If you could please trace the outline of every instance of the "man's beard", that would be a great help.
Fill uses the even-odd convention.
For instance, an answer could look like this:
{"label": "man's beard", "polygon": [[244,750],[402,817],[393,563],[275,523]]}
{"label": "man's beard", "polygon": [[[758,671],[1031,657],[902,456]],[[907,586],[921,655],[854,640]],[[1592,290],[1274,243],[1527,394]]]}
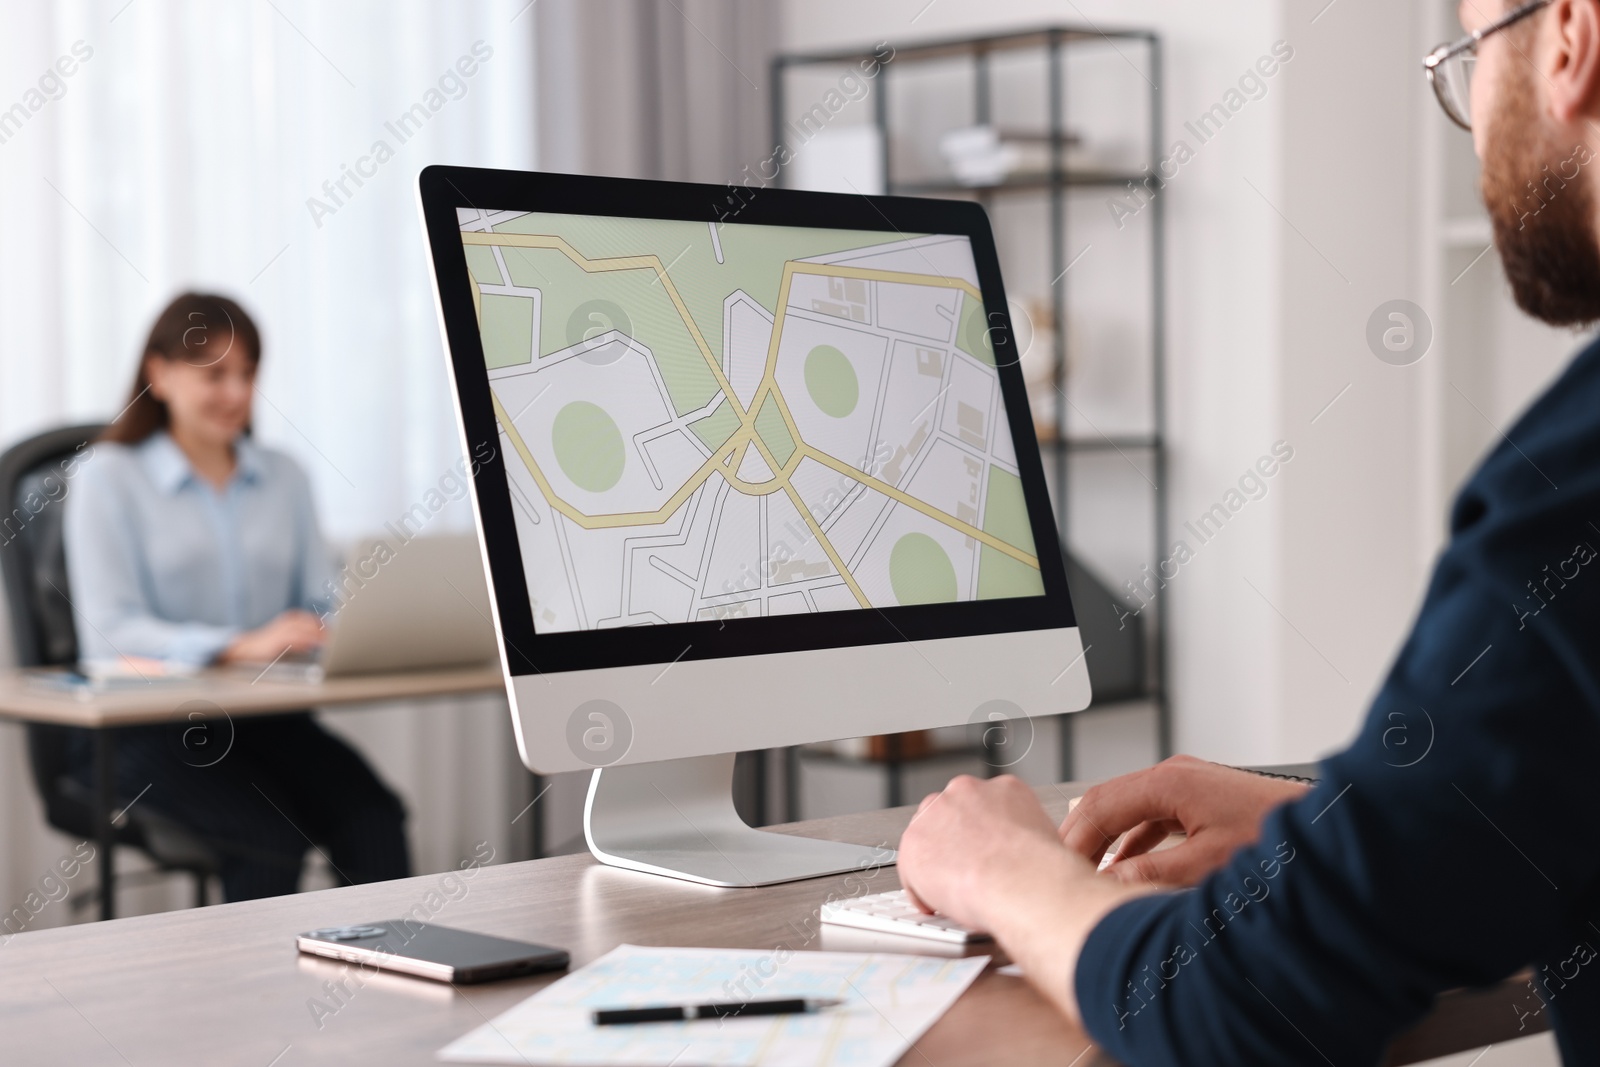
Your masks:
{"label": "man's beard", "polygon": [[1597,245],[1593,196],[1577,164],[1590,162],[1596,154],[1585,145],[1558,144],[1539,121],[1527,70],[1514,66],[1500,88],[1502,103],[1492,121],[1492,135],[1486,145],[1480,186],[1493,225],[1494,239],[1517,305],[1525,312],[1552,325],[1582,325],[1600,319],[1600,249]]}

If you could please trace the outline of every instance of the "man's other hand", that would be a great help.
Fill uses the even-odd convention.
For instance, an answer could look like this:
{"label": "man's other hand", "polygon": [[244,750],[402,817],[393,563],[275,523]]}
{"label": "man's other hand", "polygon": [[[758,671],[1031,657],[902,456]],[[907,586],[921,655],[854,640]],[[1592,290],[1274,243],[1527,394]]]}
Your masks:
{"label": "man's other hand", "polygon": [[[1168,886],[1191,886],[1225,864],[1239,848],[1257,841],[1264,817],[1277,806],[1301,798],[1310,788],[1303,784],[1268,778],[1186,756],[1175,756],[1153,767],[1110,780],[1089,789],[1060,826],[1060,839],[1070,850],[1097,864],[1117,836],[1127,833],[1108,872],[1125,881]],[[1184,832],[1186,840],[1172,848],[1154,851],[1171,833]]]}

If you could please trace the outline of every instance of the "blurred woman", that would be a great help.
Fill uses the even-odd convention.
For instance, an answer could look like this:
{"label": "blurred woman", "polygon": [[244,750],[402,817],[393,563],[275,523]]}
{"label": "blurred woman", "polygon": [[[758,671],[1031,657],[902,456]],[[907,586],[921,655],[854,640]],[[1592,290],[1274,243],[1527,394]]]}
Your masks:
{"label": "blurred woman", "polygon": [[[289,456],[257,445],[251,436],[252,405],[262,346],[256,326],[238,304],[224,297],[186,292],[157,317],[145,346],[129,401],[80,473],[64,517],[64,540],[82,660],[154,658],[178,665],[261,664],[321,646],[333,566],[320,535],[308,480]],[[306,848],[315,842],[343,881],[359,883],[409,875],[403,806],[354,749],[321,727],[307,712],[127,729],[118,734],[117,796],[153,808],[208,841],[221,857],[224,898],[231,901],[294,892]],[[77,755],[78,771],[88,781],[90,754],[86,743]],[[174,689],[174,710],[187,698]]]}

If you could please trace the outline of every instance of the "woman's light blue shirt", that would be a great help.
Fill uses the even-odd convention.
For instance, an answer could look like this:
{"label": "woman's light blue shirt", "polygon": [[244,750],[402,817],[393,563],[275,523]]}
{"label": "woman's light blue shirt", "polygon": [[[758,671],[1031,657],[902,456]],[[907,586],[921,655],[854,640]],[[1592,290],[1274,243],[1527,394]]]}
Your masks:
{"label": "woman's light blue shirt", "polygon": [[65,552],[81,658],[87,661],[126,656],[153,657],[191,665],[211,663],[237,634],[264,625],[286,609],[326,612],[334,569],[318,528],[308,479],[292,459],[241,437],[236,444],[237,469],[221,491],[197,474],[169,434],[160,431],[136,446],[98,443],[73,481],[64,518]]}

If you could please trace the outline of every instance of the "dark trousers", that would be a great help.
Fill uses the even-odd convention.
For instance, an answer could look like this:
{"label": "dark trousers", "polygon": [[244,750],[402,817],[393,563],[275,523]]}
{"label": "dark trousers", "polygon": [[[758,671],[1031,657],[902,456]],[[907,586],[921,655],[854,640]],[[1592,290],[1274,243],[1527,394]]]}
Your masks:
{"label": "dark trousers", "polygon": [[[296,892],[305,850],[317,847],[342,882],[354,884],[405,877],[411,873],[402,803],[355,750],[304,713],[181,723],[121,730],[116,743],[116,786],[119,808],[138,798],[134,807],[146,806],[201,837],[219,854],[225,901],[244,900]],[[89,782],[90,757],[86,747],[78,766],[82,781]]]}

